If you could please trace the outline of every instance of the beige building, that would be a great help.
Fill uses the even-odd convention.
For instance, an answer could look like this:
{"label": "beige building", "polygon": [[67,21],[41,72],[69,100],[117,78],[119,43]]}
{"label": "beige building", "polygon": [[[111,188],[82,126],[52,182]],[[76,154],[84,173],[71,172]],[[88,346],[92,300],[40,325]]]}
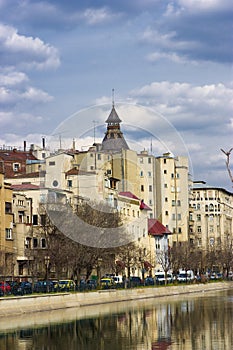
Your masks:
{"label": "beige building", "polygon": [[189,209],[189,170],[187,157],[174,157],[169,153],[168,153],[156,158],[155,162],[156,176],[156,194],[155,217],[173,233],[172,238],[173,245],[179,242],[184,242],[188,241],[188,231]]}
{"label": "beige building", "polygon": [[208,187],[197,187],[192,189],[192,198],[190,202],[192,209],[189,229],[191,242],[197,246],[205,250],[211,247],[217,247],[228,242],[232,242],[233,238],[233,194],[222,188]]}

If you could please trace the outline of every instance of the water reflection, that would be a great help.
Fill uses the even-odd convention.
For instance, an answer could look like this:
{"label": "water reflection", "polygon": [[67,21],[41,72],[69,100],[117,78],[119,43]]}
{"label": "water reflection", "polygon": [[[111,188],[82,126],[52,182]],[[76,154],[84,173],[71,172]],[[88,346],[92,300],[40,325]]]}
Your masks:
{"label": "water reflection", "polygon": [[[119,350],[123,349],[132,350],[200,350],[204,349],[219,350],[233,350],[233,328],[232,324],[233,306],[233,290],[198,297],[183,297],[176,300],[172,297],[168,301],[164,300],[143,302],[112,305],[108,314],[103,312],[105,305],[92,310],[94,314],[90,315],[90,309],[86,309],[84,313],[89,312],[85,317],[80,318],[79,309],[70,309],[59,313],[68,315],[67,320],[63,319],[61,323],[54,323],[56,312],[51,318],[53,322],[45,321],[43,327],[40,321],[43,317],[43,313],[36,315],[33,328],[28,326],[21,327],[19,323],[17,328],[7,332],[2,330],[0,336],[0,350],[14,349],[19,350],[53,350],[57,349],[100,350]],[[98,317],[94,315],[102,312]]]}

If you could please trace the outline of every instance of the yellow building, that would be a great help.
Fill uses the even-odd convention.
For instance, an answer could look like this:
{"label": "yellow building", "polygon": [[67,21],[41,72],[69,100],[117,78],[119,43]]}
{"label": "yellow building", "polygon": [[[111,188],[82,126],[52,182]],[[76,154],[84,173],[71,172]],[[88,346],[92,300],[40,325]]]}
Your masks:
{"label": "yellow building", "polygon": [[14,255],[13,226],[12,199],[12,191],[9,183],[4,182],[4,166],[3,162],[0,162],[0,276],[5,279],[13,274],[14,264]]}

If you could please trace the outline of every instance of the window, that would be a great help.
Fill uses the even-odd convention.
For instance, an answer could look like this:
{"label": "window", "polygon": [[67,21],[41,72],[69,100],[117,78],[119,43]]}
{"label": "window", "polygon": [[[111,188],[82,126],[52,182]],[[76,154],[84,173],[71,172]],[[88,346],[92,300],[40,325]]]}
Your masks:
{"label": "window", "polygon": [[148,177],[151,177],[152,175],[152,174],[149,170],[148,172]]}
{"label": "window", "polygon": [[149,192],[152,192],[152,185],[149,185]]}
{"label": "window", "polygon": [[182,228],[180,226],[178,229],[178,233],[182,233]]}
{"label": "window", "polygon": [[211,204],[209,206],[209,211],[214,211],[214,206],[215,205]]}
{"label": "window", "polygon": [[166,196],[165,198],[165,202],[168,202],[168,198]]}
{"label": "window", "polygon": [[169,215],[168,211],[165,211],[165,215],[168,216]]}
{"label": "window", "polygon": [[198,203],[197,206],[197,210],[200,210],[200,203]]}
{"label": "window", "polygon": [[5,213],[7,214],[12,213],[12,206],[11,202],[5,202]]}
{"label": "window", "polygon": [[37,248],[38,246],[38,239],[37,238],[33,238],[33,248]]}
{"label": "window", "polygon": [[201,214],[197,214],[197,221],[201,221]]}
{"label": "window", "polygon": [[141,185],[141,191],[144,192],[144,185]]}
{"label": "window", "polygon": [[46,248],[46,240],[47,239],[43,238],[41,240],[41,248]]}
{"label": "window", "polygon": [[176,219],[176,215],[174,214],[172,214],[172,220],[175,220]]}
{"label": "window", "polygon": [[164,164],[166,164],[166,159],[164,159]]}
{"label": "window", "polygon": [[164,174],[167,174],[167,170],[164,170]]}
{"label": "window", "polygon": [[101,160],[101,154],[98,154],[97,157],[98,160]]}
{"label": "window", "polygon": [[13,170],[14,172],[18,172],[20,169],[20,164],[18,163],[13,163]]}
{"label": "window", "polygon": [[175,200],[172,200],[172,206],[175,206]]}
{"label": "window", "polygon": [[58,181],[56,180],[54,180],[52,184],[53,184],[53,187],[57,187],[58,185]]}
{"label": "window", "polygon": [[33,215],[33,225],[38,225],[38,215]]}
{"label": "window", "polygon": [[139,159],[140,163],[143,163],[143,158],[142,157]]}
{"label": "window", "polygon": [[151,158],[149,156],[148,161],[148,163],[151,164]]}
{"label": "window", "polygon": [[197,226],[197,232],[200,233],[201,233],[201,226]]}
{"label": "window", "polygon": [[93,157],[93,153],[90,153],[90,157]]}
{"label": "window", "polygon": [[164,188],[168,188],[168,186],[165,182],[164,187]]}
{"label": "window", "polygon": [[55,166],[55,161],[49,161],[49,166]]}
{"label": "window", "polygon": [[43,151],[42,156],[43,160],[44,159],[46,155]]}
{"label": "window", "polygon": [[180,219],[181,221],[181,214],[179,212],[177,217],[179,221]]}
{"label": "window", "polygon": [[69,188],[72,187],[72,180],[67,180],[67,185]]}
{"label": "window", "polygon": [[149,203],[149,205],[152,206],[153,204],[152,200],[150,198]]}
{"label": "window", "polygon": [[94,166],[90,166],[90,170],[94,170]]}
{"label": "window", "polygon": [[40,215],[40,221],[42,226],[45,226],[46,224],[46,216],[47,215],[44,214]]}
{"label": "window", "polygon": [[25,248],[27,249],[31,248],[31,238],[30,237],[26,237],[25,240]]}
{"label": "window", "polygon": [[6,239],[8,240],[12,240],[12,229],[10,228],[6,228],[5,231],[6,235]]}
{"label": "window", "polygon": [[23,211],[19,211],[18,215],[19,213],[19,223],[23,223],[24,221],[24,212]]}
{"label": "window", "polygon": [[179,200],[177,200],[177,206],[181,206],[181,201]]}
{"label": "window", "polygon": [[143,171],[140,171],[140,176],[143,177]]}

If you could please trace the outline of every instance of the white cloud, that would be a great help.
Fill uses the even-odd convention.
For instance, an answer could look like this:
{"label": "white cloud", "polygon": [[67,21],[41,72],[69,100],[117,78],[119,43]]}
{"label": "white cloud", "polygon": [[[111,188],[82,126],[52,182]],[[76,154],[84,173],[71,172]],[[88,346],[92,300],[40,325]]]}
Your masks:
{"label": "white cloud", "polygon": [[28,113],[17,113],[12,111],[8,111],[6,112],[0,112],[0,127],[3,128],[10,127],[13,125],[15,129],[22,127],[24,128],[26,123],[27,125],[29,122],[31,126],[42,122],[43,118],[40,116],[33,115]]}
{"label": "white cloud", "polygon": [[45,43],[40,39],[22,35],[19,34],[16,28],[0,24],[0,35],[1,59],[5,66],[11,66],[11,65],[29,68],[44,69],[53,69],[58,67],[60,63],[58,52],[56,48],[50,45]]}
{"label": "white cloud", "polygon": [[84,11],[82,15],[82,16],[86,21],[88,24],[93,25],[94,25],[110,21],[111,20],[117,16],[117,15],[112,13],[108,8],[104,7],[96,9],[94,8],[89,8]]}
{"label": "white cloud", "polygon": [[177,0],[177,2],[182,8],[187,9],[199,11],[208,10],[220,10],[232,6],[232,2],[229,0]]}
{"label": "white cloud", "polygon": [[0,85],[9,86],[13,86],[27,82],[29,80],[26,74],[22,72],[18,72],[13,70],[6,70],[5,74],[2,70],[2,73],[0,73]]}

